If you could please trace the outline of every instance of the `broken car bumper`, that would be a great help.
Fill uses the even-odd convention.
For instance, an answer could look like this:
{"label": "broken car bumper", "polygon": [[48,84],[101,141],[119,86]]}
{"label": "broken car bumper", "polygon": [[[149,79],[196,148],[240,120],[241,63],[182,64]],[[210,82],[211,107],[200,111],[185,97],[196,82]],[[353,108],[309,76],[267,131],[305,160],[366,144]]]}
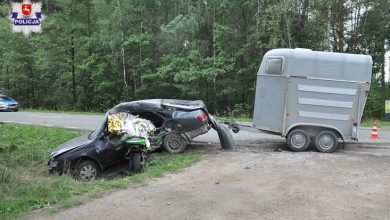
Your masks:
{"label": "broken car bumper", "polygon": [[206,124],[201,127],[197,129],[187,132],[184,133],[186,137],[190,140],[191,140],[196,137],[198,136],[206,133],[210,130],[211,126],[208,124]]}

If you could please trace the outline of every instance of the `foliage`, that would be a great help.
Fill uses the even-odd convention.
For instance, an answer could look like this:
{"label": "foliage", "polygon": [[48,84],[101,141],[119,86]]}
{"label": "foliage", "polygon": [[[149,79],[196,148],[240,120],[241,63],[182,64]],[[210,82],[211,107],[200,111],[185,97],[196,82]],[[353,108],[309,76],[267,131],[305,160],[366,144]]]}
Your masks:
{"label": "foliage", "polygon": [[121,0],[110,1],[104,0],[60,0],[56,1],[43,1],[43,13],[48,17],[43,23],[43,34],[34,34],[26,39],[20,34],[11,33],[9,21],[4,18],[10,11],[9,3],[3,1],[0,5],[0,75],[0,89],[19,100],[23,107],[58,110],[91,111],[103,112],[118,102],[149,98],[203,99],[211,111],[219,113],[231,111],[237,105],[247,105],[253,109],[256,75],[262,56],[270,49],[282,47],[303,47],[315,50],[370,54],[373,58],[373,82],[378,84],[370,94],[366,112],[370,117],[383,115],[382,105],[384,99],[388,99],[390,90],[384,79],[385,65],[385,54],[390,45],[390,4],[388,0],[299,0],[295,1],[283,0],[268,1],[264,0],[173,0],[135,1]]}
{"label": "foliage", "polygon": [[375,120],[376,124],[377,122],[377,127],[383,130],[390,130],[390,121],[385,121],[374,119],[366,119],[362,121],[360,126],[362,127],[369,128],[371,129]]}
{"label": "foliage", "polygon": [[[67,175],[59,176],[54,176],[48,175],[47,165],[48,155],[49,151],[61,143],[73,137],[79,136],[82,132],[69,131],[62,129],[31,127],[33,126],[20,126],[2,125],[0,128],[0,146],[4,146],[0,152],[0,176],[5,166],[7,169],[7,176],[0,183],[0,219],[5,219],[23,214],[32,210],[45,207],[54,209],[65,208],[83,203],[83,201],[74,196],[83,195],[96,197],[108,190],[118,188],[126,188],[130,186],[139,184],[152,177],[159,177],[168,172],[176,172],[200,160],[200,155],[190,153],[175,155],[160,153],[157,155],[153,155],[148,166],[143,173],[136,175],[114,179],[110,179],[103,178],[93,181],[87,182],[77,181]],[[8,153],[12,145],[12,151],[9,159]]]}
{"label": "foliage", "polygon": [[374,80],[371,86],[371,88],[366,102],[366,106],[364,110],[364,117],[367,118],[374,118],[381,114],[382,109],[384,106],[384,105],[381,100],[380,95],[381,97],[381,89],[377,80]]}

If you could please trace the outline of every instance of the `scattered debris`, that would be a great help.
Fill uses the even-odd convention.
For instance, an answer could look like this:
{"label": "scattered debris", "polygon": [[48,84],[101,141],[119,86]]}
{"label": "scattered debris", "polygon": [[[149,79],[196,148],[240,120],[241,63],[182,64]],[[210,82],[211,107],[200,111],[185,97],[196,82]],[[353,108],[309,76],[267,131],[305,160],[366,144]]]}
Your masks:
{"label": "scattered debris", "polygon": [[108,117],[108,132],[112,134],[121,136],[125,134],[129,136],[126,137],[141,137],[145,139],[146,144],[146,148],[149,149],[150,147],[149,135],[155,131],[156,129],[152,122],[148,120],[140,118],[137,116],[130,114],[121,112],[116,114],[110,115]]}
{"label": "scattered debris", "polygon": [[276,149],[275,147],[274,152],[282,152],[282,150],[277,148]]}
{"label": "scattered debris", "polygon": [[218,182],[215,182],[216,185],[220,184],[219,180]]}

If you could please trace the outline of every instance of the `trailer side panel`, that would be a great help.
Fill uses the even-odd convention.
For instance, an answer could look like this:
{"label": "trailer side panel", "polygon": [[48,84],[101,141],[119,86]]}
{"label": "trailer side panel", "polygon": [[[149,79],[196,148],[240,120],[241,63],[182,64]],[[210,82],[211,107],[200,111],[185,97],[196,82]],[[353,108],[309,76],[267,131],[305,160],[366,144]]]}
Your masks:
{"label": "trailer side panel", "polygon": [[[372,60],[370,56],[363,55],[312,51],[305,49],[277,49],[267,52],[263,58],[257,77],[255,104],[253,124],[258,129],[280,133],[285,137],[293,126],[302,125],[334,129],[344,138],[357,139],[357,129],[360,123],[371,81]],[[307,130],[318,133],[312,129]]]}

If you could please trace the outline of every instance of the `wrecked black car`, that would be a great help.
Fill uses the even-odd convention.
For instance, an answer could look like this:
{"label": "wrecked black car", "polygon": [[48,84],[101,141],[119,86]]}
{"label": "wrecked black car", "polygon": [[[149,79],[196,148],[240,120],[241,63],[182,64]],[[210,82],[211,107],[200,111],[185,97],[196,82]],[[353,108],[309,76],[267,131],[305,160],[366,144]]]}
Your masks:
{"label": "wrecked black car", "polygon": [[167,99],[152,99],[150,100],[145,100],[121,103],[109,110],[106,114],[102,125],[97,129],[88,134],[69,141],[61,145],[56,149],[51,152],[48,164],[50,173],[57,173],[61,174],[70,170],[74,177],[80,179],[93,179],[98,175],[101,170],[125,161],[128,150],[122,143],[117,135],[111,135],[108,126],[110,117],[117,114],[126,113],[150,121],[155,128],[153,133],[147,138],[150,143],[150,149],[162,148],[171,153],[179,153],[183,152],[188,144],[196,137],[207,132],[212,128],[217,131],[221,145],[223,149],[230,149],[235,145],[231,134],[228,128],[216,121],[208,111],[204,103],[200,100],[194,101]]}

